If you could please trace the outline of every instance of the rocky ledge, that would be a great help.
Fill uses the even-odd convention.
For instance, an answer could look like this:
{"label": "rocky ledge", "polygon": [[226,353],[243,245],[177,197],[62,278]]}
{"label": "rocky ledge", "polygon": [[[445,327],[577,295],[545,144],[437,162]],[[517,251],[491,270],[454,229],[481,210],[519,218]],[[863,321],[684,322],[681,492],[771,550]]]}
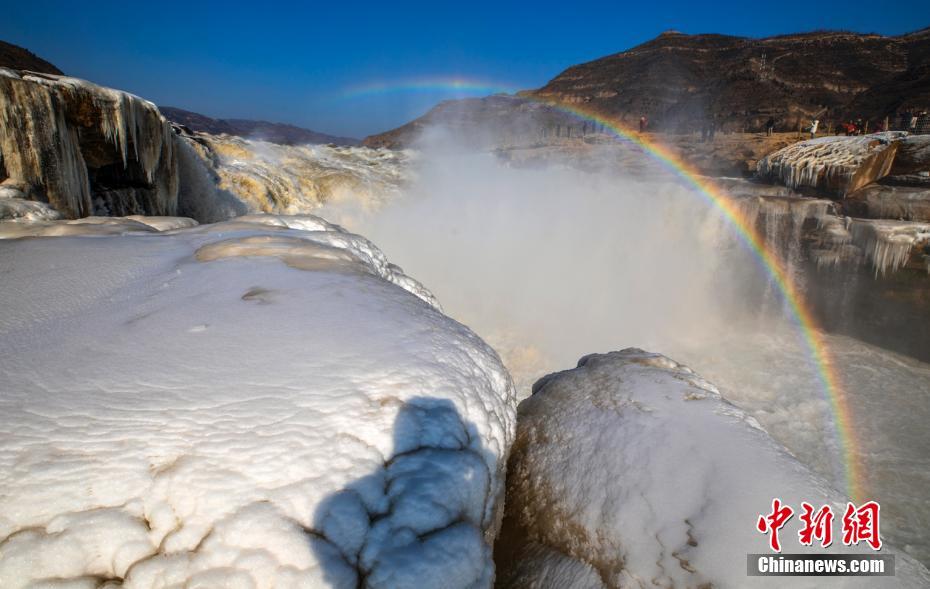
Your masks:
{"label": "rocky ledge", "polygon": [[807,187],[826,194],[844,197],[889,175],[918,173],[930,170],[930,136],[923,135],[909,136],[903,132],[886,132],[859,136],[827,136],[796,143],[778,150],[762,158],[757,165],[757,175],[763,179],[784,184],[792,188]]}

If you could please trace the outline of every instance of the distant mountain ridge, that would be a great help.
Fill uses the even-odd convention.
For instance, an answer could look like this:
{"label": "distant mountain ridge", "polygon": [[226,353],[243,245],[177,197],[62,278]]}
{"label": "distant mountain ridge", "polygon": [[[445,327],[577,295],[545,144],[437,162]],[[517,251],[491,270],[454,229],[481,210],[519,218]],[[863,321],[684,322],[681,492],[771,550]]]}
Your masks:
{"label": "distant mountain ridge", "polygon": [[671,31],[632,49],[569,68],[530,95],[570,103],[582,103],[610,115],[631,120],[645,115],[664,128],[694,125],[698,120],[713,116],[721,123],[757,129],[772,115],[787,128],[813,117],[824,119],[854,118],[879,119],[907,109],[927,109],[930,105],[930,28],[895,37],[847,32],[823,31],[756,39],[713,34],[689,35]]}
{"label": "distant mountain ridge", "polygon": [[421,117],[393,130],[367,137],[362,144],[370,147],[401,148],[414,144],[430,128],[454,140],[455,144],[472,148],[487,148],[509,143],[521,144],[538,135],[541,128],[558,129],[567,133],[570,126],[583,127],[572,115],[557,111],[546,104],[511,95],[494,95],[486,97],[442,101]]}
{"label": "distant mountain ridge", "polygon": [[252,139],[258,139],[278,144],[289,145],[312,144],[331,144],[352,146],[361,143],[357,139],[326,134],[299,127],[293,125],[256,120],[240,119],[218,119],[175,107],[161,106],[159,108],[166,118],[175,123],[196,131],[214,134],[226,134]]}
{"label": "distant mountain ridge", "polygon": [[[875,122],[912,110],[930,110],[930,27],[909,34],[896,36],[829,31],[784,35],[760,39],[713,34],[689,35],[670,30],[639,46],[566,69],[541,88],[518,93],[527,102],[549,102],[578,105],[636,126],[640,116],[648,116],[651,130],[694,131],[713,118],[724,131],[760,131],[769,117],[774,117],[780,130],[791,130],[815,117],[827,123],[858,117]],[[366,145],[399,147],[409,143],[423,127],[444,124],[461,128],[461,123],[450,121],[450,114],[471,121],[493,122],[481,117],[495,97],[443,103],[413,122],[363,140]],[[523,117],[521,100],[509,101],[515,117]],[[494,121],[506,118],[499,108],[492,108]]]}
{"label": "distant mountain ridge", "polygon": [[42,59],[26,49],[0,40],[0,67],[4,67],[17,70],[26,70],[41,73],[59,75],[63,75],[62,71],[48,61]]}

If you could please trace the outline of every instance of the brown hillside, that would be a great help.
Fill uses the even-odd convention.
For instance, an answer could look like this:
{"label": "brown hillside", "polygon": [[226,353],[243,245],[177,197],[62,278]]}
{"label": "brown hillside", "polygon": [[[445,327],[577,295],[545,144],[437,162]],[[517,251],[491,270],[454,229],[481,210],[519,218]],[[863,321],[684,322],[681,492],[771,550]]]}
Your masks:
{"label": "brown hillside", "polygon": [[[842,119],[870,119],[872,129],[887,116],[895,126],[906,111],[930,110],[930,28],[894,38],[869,34],[824,31],[755,39],[714,34],[688,35],[671,31],[632,49],[568,68],[540,89],[519,93],[526,100],[510,97],[493,97],[444,102],[416,121],[364,140],[366,145],[396,147],[410,144],[426,126],[439,126],[453,129],[459,135],[474,135],[476,127],[491,129],[532,128],[532,140],[544,132],[547,140],[563,121],[550,112],[543,122],[528,102],[558,102],[578,105],[623,120],[632,128],[643,114],[650,118],[649,130],[695,131],[712,118],[721,131],[761,131],[769,117],[775,118],[778,131],[791,131],[817,117],[825,129]],[[582,122],[572,132],[584,133]]]}
{"label": "brown hillside", "polygon": [[786,131],[812,117],[828,120],[860,117],[877,120],[907,108],[927,108],[930,104],[930,37],[925,30],[897,37],[841,32],[819,32],[755,39],[717,35],[689,35],[671,32],[627,51],[568,68],[533,95],[573,103],[583,103],[611,115],[631,120],[645,114],[658,126],[669,129],[698,126],[704,117],[715,116],[720,124],[736,129],[759,129],[771,115]]}
{"label": "brown hillside", "polygon": [[31,52],[21,47],[0,40],[0,67],[8,68],[18,70],[26,70],[41,73],[63,75],[62,71],[52,64],[40,58]]}

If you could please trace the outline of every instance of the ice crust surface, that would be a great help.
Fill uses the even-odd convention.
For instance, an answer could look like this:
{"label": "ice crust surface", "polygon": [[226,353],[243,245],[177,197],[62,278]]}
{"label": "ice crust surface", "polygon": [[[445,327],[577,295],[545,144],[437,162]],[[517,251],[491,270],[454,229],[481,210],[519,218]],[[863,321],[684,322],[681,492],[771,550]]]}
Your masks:
{"label": "ice crust surface", "polygon": [[[847,499],[798,461],[765,433],[755,420],[721,398],[715,387],[687,368],[663,356],[633,349],[582,358],[577,368],[542,378],[519,408],[519,426],[509,465],[506,517],[497,550],[502,587],[781,587],[927,587],[930,573],[910,557],[886,545],[882,553],[896,553],[896,577],[798,577],[775,579],[746,576],[746,553],[770,553],[767,537],[755,531],[756,518],[770,510],[774,496],[799,511],[802,500],[817,506],[829,503],[841,515]],[[782,553],[869,552],[869,548],[844,546],[837,538],[829,549],[802,547],[797,540],[797,515],[781,530]]]}
{"label": "ice crust surface", "polygon": [[471,331],[442,314],[429,292],[388,262],[374,245],[318,218],[255,215],[220,224],[195,226],[183,220],[138,218],[135,222],[148,228],[113,236],[112,223],[84,223],[82,235],[8,240],[1,243],[0,390],[0,586],[244,587],[487,587],[492,579],[491,547],[500,515],[506,453],[513,437],[515,397],[511,381],[495,353]]}

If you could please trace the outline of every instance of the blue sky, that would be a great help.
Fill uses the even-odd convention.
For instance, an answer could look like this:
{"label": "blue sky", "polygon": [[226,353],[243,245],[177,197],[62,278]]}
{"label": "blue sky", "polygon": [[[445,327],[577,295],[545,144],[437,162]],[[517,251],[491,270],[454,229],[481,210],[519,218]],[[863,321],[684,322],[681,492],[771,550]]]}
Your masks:
{"label": "blue sky", "polygon": [[346,97],[343,91],[354,86],[438,77],[482,80],[502,89],[539,87],[567,66],[630,48],[670,28],[687,33],[715,32],[753,37],[825,28],[899,34],[930,25],[930,3],[923,1],[882,2],[851,0],[759,2],[539,2],[372,2],[331,0],[327,2],[245,2],[234,0],[213,5],[193,0],[177,2],[3,0],[0,39],[26,47],[70,74],[136,93],[161,105],[177,106],[217,117],[259,118],[296,124],[324,132],[361,136],[395,127],[421,114],[441,99],[474,94],[466,90],[439,91],[427,88]]}

